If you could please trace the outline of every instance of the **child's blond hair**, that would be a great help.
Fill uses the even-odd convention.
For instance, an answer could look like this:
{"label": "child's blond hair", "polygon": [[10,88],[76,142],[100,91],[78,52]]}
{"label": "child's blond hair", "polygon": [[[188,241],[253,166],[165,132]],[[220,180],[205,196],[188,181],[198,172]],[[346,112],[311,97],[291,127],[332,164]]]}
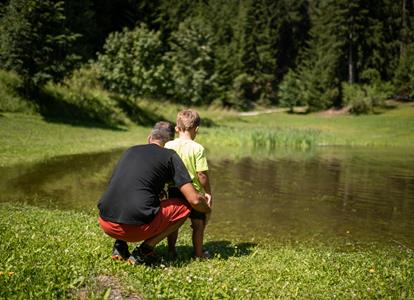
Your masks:
{"label": "child's blond hair", "polygon": [[187,110],[183,110],[177,114],[176,123],[176,125],[179,130],[186,131],[190,129],[195,128],[199,126],[201,121],[199,114],[195,111],[190,109],[185,109]]}

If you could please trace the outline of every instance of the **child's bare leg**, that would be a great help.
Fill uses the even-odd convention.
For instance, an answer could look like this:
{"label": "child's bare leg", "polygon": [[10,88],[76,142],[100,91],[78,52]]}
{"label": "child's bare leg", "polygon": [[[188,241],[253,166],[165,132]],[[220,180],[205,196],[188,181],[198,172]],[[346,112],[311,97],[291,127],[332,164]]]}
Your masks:
{"label": "child's bare leg", "polygon": [[191,224],[193,231],[192,235],[192,239],[194,251],[196,257],[204,258],[203,249],[204,228],[205,228],[204,224],[204,220],[198,219],[191,219]]}
{"label": "child's bare leg", "polygon": [[176,249],[176,243],[178,236],[178,230],[177,230],[167,236],[168,244],[168,253],[170,257],[174,258],[177,256]]}

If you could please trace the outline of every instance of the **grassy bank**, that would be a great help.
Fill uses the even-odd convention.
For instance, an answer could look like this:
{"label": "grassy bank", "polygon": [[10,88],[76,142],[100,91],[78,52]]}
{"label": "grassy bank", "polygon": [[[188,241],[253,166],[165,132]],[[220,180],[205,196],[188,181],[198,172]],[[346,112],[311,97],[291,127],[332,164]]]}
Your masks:
{"label": "grassy bank", "polygon": [[[291,244],[271,245],[252,244],[247,241],[230,242],[210,240],[207,235],[207,247],[214,255],[214,259],[204,262],[191,260],[190,235],[187,222],[181,232],[178,249],[180,258],[174,262],[165,260],[160,267],[130,266],[123,262],[112,262],[109,257],[112,241],[101,232],[96,223],[96,217],[78,213],[46,210],[26,206],[18,207],[7,204],[0,204],[0,297],[4,299],[49,299],[64,298],[101,299],[116,294],[143,296],[148,299],[261,299],[292,298],[347,299],[351,298],[364,299],[382,298],[387,299],[412,299],[414,295],[414,254],[412,250],[396,247],[378,248],[374,245],[353,245],[349,242],[338,241],[325,245]],[[161,256],[166,254],[166,244],[160,244],[156,250]]]}
{"label": "grassy bank", "polygon": [[[308,149],[312,147],[331,145],[336,146],[405,147],[414,146],[414,103],[406,103],[377,115],[353,116],[348,115],[332,116],[325,114],[295,115],[279,112],[261,114],[254,116],[241,116],[236,112],[198,108],[205,121],[197,140],[208,148],[212,156],[218,157],[229,156],[245,156],[258,151],[271,153],[284,148],[293,148]],[[68,124],[61,120],[46,120],[40,116],[17,113],[1,113],[0,118],[0,165],[10,165],[22,162],[38,161],[50,157],[69,154],[106,151],[116,148],[124,148],[137,143],[145,143],[150,128],[136,125],[115,129],[102,128],[95,124],[88,123]],[[164,119],[174,121],[176,112],[180,107],[172,105],[162,106],[158,103],[143,102],[142,106],[147,110],[155,110]]]}

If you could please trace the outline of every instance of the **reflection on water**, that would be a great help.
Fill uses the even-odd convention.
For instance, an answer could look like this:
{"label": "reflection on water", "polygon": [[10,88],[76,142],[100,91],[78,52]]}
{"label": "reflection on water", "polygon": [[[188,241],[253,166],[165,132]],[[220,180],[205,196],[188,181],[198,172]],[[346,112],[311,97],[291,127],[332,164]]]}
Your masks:
{"label": "reflection on water", "polygon": [[[217,161],[210,157],[211,178],[214,195],[214,213],[208,228],[209,235],[215,238],[227,238],[248,241],[271,240],[292,242],[305,240],[328,241],[333,238],[340,238],[346,241],[359,242],[396,243],[414,249],[414,151],[386,149],[323,148],[307,154],[296,153],[285,155],[275,154],[273,158],[259,159],[251,157],[235,161],[231,160]],[[113,153],[71,156],[34,165],[0,169],[0,201],[21,202],[46,207],[80,210],[96,214],[96,202],[104,191],[113,168],[122,152],[118,151]]]}

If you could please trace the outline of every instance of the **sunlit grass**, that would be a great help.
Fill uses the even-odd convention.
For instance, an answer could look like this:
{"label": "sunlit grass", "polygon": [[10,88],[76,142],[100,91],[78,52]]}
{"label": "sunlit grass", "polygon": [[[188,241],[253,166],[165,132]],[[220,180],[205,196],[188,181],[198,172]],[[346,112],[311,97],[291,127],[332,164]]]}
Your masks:
{"label": "sunlit grass", "polygon": [[[240,116],[237,112],[224,110],[205,110],[205,108],[196,108],[204,120],[196,140],[205,146],[211,155],[217,158],[250,156],[251,154],[275,152],[288,148],[304,150],[320,146],[410,147],[414,146],[414,103],[409,103],[392,110],[388,110],[381,114],[361,116],[328,116],[321,114],[293,115],[282,112],[269,113],[256,116]],[[36,115],[4,113],[0,117],[0,165],[8,165],[23,162],[37,161],[51,157],[69,154],[108,151],[117,148],[125,148],[135,144],[145,143],[150,128],[134,125],[116,130],[99,127],[99,124],[81,123],[74,125],[67,124],[63,121],[49,122]],[[176,105],[166,105],[157,111],[161,119],[174,121],[176,112],[183,107]],[[144,109],[153,109],[161,103],[145,102]]]}
{"label": "sunlit grass", "polygon": [[148,133],[148,129],[136,126],[126,130],[111,130],[94,126],[94,124],[72,125],[58,122],[54,123],[43,120],[42,117],[36,115],[16,114],[6,113],[0,116],[0,165],[10,165],[23,162],[37,161],[61,155],[92,152],[100,152],[118,148],[125,148],[134,144],[145,142]]}
{"label": "sunlit grass", "polygon": [[[191,259],[191,242],[188,222],[181,231],[178,244],[179,258],[176,262],[165,260],[159,267],[130,266],[123,262],[112,262],[109,257],[113,241],[99,230],[95,216],[72,212],[48,210],[24,206],[1,204],[0,209],[0,285],[0,299],[64,299],[68,298],[103,299],[111,293],[110,287],[98,282],[102,274],[118,282],[124,295],[132,293],[151,299],[159,298],[166,299],[290,299],[294,298],[307,299],[348,299],[352,298],[363,299],[412,299],[414,295],[414,254],[412,250],[398,246],[358,245],[340,239],[324,244],[293,243],[275,244],[257,244],[241,240],[235,241],[213,240],[207,235],[206,246],[215,258],[202,262]],[[163,257],[166,253],[166,245],[164,241],[156,250]]]}

